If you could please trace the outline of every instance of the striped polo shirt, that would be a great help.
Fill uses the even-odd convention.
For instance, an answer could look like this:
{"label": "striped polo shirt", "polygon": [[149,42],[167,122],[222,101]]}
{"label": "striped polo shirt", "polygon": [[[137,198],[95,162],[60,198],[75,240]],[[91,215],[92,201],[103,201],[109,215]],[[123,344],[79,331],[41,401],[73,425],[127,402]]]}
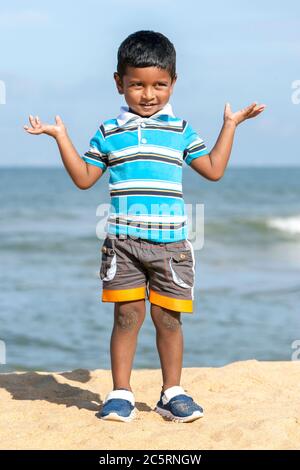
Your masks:
{"label": "striped polo shirt", "polygon": [[111,203],[105,229],[107,233],[115,234],[122,237],[131,236],[146,239],[157,242],[168,242],[184,240],[188,238],[187,218],[182,190],[182,171],[183,161],[190,166],[192,160],[208,154],[207,148],[203,141],[187,121],[177,117],[173,114],[171,103],[167,103],[161,110],[149,117],[143,117],[133,113],[128,106],[121,106],[119,117],[106,120],[99,127],[90,141],[90,149],[81,157],[85,162],[100,167],[104,172],[109,168],[110,175],[109,184]]}

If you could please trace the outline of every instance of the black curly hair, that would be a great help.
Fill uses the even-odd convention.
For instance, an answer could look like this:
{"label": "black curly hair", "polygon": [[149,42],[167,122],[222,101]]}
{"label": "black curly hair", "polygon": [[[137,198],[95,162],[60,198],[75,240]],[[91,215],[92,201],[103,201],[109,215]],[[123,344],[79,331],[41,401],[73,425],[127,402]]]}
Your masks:
{"label": "black curly hair", "polygon": [[172,81],[176,78],[176,52],[174,46],[167,37],[161,33],[148,30],[140,30],[129,35],[119,46],[117,58],[118,60],[117,71],[121,79],[121,81],[126,73],[126,66],[137,67],[149,67],[154,66],[168,71]]}

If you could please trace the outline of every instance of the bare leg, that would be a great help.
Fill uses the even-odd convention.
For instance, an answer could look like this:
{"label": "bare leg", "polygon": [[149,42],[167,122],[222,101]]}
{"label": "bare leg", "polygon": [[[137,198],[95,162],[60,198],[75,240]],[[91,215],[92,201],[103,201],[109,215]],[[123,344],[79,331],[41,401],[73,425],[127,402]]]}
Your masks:
{"label": "bare leg", "polygon": [[145,308],[145,299],[135,301],[117,302],[116,301],[114,309],[114,324],[112,332],[110,346],[112,376],[113,378],[114,390],[122,388],[125,388],[131,391],[130,380],[132,365],[136,349],[138,333],[144,321],[146,311]]}
{"label": "bare leg", "polygon": [[181,374],[182,370],[183,350],[183,336],[181,327],[180,312],[176,312],[151,303],[151,316],[156,329],[156,342],[161,364],[163,380],[163,391],[175,385],[180,385]]}

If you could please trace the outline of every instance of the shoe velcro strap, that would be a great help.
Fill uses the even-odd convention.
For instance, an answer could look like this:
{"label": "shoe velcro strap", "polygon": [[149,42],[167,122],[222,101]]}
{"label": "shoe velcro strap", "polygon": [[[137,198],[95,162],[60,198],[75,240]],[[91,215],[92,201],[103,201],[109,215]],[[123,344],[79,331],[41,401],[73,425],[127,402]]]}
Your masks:
{"label": "shoe velcro strap", "polygon": [[106,396],[105,401],[106,402],[111,399],[121,399],[128,400],[133,406],[135,405],[135,401],[134,396],[132,392],[128,390],[113,390]]}
{"label": "shoe velcro strap", "polygon": [[162,397],[162,400],[164,405],[168,403],[172,398],[178,395],[187,395],[187,394],[184,389],[180,386],[173,386],[164,391],[164,393]]}

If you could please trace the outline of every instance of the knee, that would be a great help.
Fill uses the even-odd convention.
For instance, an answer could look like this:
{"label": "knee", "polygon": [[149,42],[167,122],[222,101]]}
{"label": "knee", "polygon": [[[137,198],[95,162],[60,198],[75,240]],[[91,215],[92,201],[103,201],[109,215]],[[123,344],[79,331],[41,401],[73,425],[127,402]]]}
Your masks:
{"label": "knee", "polygon": [[165,331],[169,332],[176,331],[180,329],[182,324],[181,319],[181,313],[174,311],[161,307],[155,306],[155,308],[151,309],[151,315],[152,319],[157,331]]}
{"label": "knee", "polygon": [[139,330],[144,320],[145,314],[145,310],[140,306],[132,305],[129,303],[124,304],[120,303],[116,308],[115,315],[115,325],[120,329],[124,331],[134,331]]}

